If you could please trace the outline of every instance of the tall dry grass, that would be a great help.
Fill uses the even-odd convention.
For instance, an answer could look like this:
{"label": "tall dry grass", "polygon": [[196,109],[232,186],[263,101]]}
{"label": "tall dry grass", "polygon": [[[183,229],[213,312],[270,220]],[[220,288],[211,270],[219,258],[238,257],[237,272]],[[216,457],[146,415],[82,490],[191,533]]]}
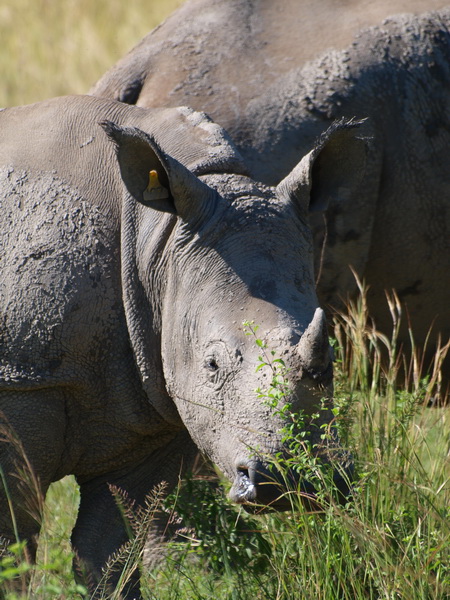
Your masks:
{"label": "tall dry grass", "polygon": [[31,103],[59,95],[85,93],[97,79],[146,34],[182,4],[183,0],[94,0],[1,0],[0,5],[0,107]]}

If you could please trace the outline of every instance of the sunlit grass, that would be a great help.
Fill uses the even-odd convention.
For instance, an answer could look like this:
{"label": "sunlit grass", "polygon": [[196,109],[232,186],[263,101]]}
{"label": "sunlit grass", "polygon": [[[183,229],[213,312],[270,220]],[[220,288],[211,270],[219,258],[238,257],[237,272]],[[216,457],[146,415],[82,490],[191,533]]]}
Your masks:
{"label": "sunlit grass", "polygon": [[3,0],[0,4],[0,37],[2,49],[0,56],[0,107],[31,103],[58,95],[86,93],[101,75],[176,8],[182,4],[182,0],[133,0],[126,2],[119,0]]}

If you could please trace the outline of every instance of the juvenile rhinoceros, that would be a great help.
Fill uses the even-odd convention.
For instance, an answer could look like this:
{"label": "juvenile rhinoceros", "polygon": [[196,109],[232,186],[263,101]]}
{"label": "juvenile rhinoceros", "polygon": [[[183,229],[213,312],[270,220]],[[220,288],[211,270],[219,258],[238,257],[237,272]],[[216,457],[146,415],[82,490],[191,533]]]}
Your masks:
{"label": "juvenile rhinoceros", "polygon": [[[316,213],[312,220],[319,301],[325,306],[340,307],[347,295],[357,291],[351,267],[369,284],[369,308],[378,328],[389,333],[393,325],[384,292],[395,288],[408,313],[417,345],[430,344],[440,332],[445,342],[450,337],[449,289],[444,283],[450,268],[450,221],[449,202],[450,186],[447,149],[450,144],[450,34],[450,8],[417,16],[410,14],[397,16],[359,34],[346,49],[339,20],[346,14],[345,35],[354,34],[354,17],[367,24],[377,18],[397,10],[414,10],[441,7],[448,2],[371,3],[333,3],[328,24],[317,28],[315,51],[333,44],[341,50],[331,50],[304,66],[300,34],[281,37],[279,25],[290,19],[286,31],[298,23],[299,33],[308,28],[308,20],[298,18],[307,3],[300,2],[281,13],[282,2],[240,2],[247,7],[240,28],[235,12],[236,2],[218,3],[229,15],[223,40],[234,39],[226,48],[219,32],[213,44],[206,23],[220,9],[213,1],[197,23],[192,34],[185,31],[176,17],[183,14],[188,22],[188,6],[192,20],[202,2],[194,0],[185,5],[117,64],[95,86],[92,93],[115,96],[121,91],[125,100],[149,107],[153,102],[184,103],[203,108],[230,133],[255,178],[272,185],[288,173],[320,134],[337,118],[367,118],[366,135],[373,138],[365,177],[356,194],[332,198],[325,219]],[[168,80],[162,76],[169,55],[172,59],[172,71]],[[252,59],[259,51],[266,65],[258,69]],[[199,51],[178,55],[179,48],[195,47]],[[410,336],[404,327],[400,340],[408,346]],[[277,44],[286,44],[283,63]],[[325,5],[316,2],[316,16]],[[242,59],[227,60],[238,51]],[[329,24],[339,33],[327,33]],[[189,63],[189,71],[183,71],[184,61]],[[179,75],[178,86],[170,78]],[[165,35],[169,43],[161,44]]]}
{"label": "juvenile rhinoceros", "polygon": [[[358,183],[364,163],[365,143],[357,138],[354,124],[334,126],[275,189],[253,182],[224,131],[205,116],[186,108],[147,110],[93,97],[66,97],[0,112],[1,265],[0,278],[0,408],[5,434],[0,447],[0,464],[9,491],[1,490],[0,527],[2,538],[15,539],[7,498],[11,499],[19,536],[29,540],[31,554],[39,527],[30,510],[30,491],[15,475],[25,453],[44,495],[52,481],[73,473],[80,485],[81,502],[72,540],[79,561],[87,568],[94,586],[106,560],[128,538],[109,486],[123,488],[139,505],[152,487],[164,480],[172,487],[200,448],[234,483],[230,496],[238,503],[256,502],[282,508],[285,501],[267,466],[267,456],[283,450],[280,431],[288,418],[255,396],[255,387],[267,388],[270,376],[266,368],[256,372],[259,348],[243,330],[242,321],[253,319],[267,343],[286,362],[289,392],[285,399],[295,411],[304,413],[312,445],[319,441],[320,424],[333,422],[328,408],[314,425],[307,421],[322,397],[330,394],[332,369],[323,310],[318,307],[313,275],[311,234],[307,222],[308,211],[324,205],[333,194],[346,193]],[[335,478],[344,496],[349,489],[345,465]],[[303,491],[314,493],[307,481],[299,481]]]}

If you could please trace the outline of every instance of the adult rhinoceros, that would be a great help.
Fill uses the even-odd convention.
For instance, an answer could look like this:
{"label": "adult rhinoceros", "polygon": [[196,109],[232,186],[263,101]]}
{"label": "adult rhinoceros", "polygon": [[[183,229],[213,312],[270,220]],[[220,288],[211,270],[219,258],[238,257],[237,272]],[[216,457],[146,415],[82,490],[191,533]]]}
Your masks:
{"label": "adult rhinoceros", "polygon": [[[292,409],[310,416],[331,384],[332,375],[325,320],[316,298],[312,261],[312,242],[306,214],[333,194],[349,190],[359,182],[365,151],[353,125],[335,126],[275,189],[253,182],[223,130],[205,116],[186,108],[148,110],[87,96],[60,98],[0,112],[1,265],[0,278],[0,409],[9,442],[2,436],[0,463],[9,491],[1,490],[0,533],[11,541],[15,534],[6,496],[12,501],[19,537],[29,540],[31,554],[39,527],[30,513],[30,490],[14,475],[24,451],[44,494],[51,482],[74,473],[81,489],[81,503],[72,539],[78,559],[86,566],[95,585],[109,556],[126,540],[127,534],[110,491],[111,485],[124,489],[139,505],[154,485],[164,480],[172,487],[200,448],[234,483],[230,496],[238,503],[257,502],[283,507],[282,493],[268,472],[265,456],[283,450],[280,431],[285,418],[255,396],[255,387],[268,387],[267,370],[255,372],[259,348],[243,330],[242,320],[254,319],[267,341],[287,362]],[[327,409],[309,433],[313,444],[318,440],[320,423],[332,421]],[[344,469],[335,479],[345,495],[348,483]]]}
{"label": "adult rhinoceros", "polygon": [[[225,3],[231,19],[224,24],[224,40],[234,40],[226,47],[218,32],[216,43],[211,42],[205,21],[212,21],[213,32],[217,24],[212,17],[219,8],[213,1],[192,34],[177,26],[177,15],[194,18],[194,9],[202,5],[201,1],[187,3],[113,68],[95,86],[92,93],[115,96],[124,92],[124,99],[149,107],[154,101],[184,103],[203,108],[230,133],[256,179],[272,185],[289,172],[318,136],[338,117],[368,118],[365,133],[373,138],[365,178],[356,194],[331,200],[325,219],[317,214],[313,222],[318,295],[322,305],[340,306],[343,298],[357,290],[350,264],[369,285],[369,308],[378,328],[389,333],[393,324],[385,299],[385,290],[396,289],[409,314],[417,344],[425,345],[431,325],[434,329],[428,345],[441,333],[445,342],[450,337],[449,288],[444,283],[450,268],[449,164],[447,150],[450,145],[449,107],[450,103],[450,9],[418,15],[400,15],[359,34],[347,48],[329,52],[302,67],[287,72],[287,59],[292,66],[302,66],[301,35],[286,35],[284,63],[275,49],[280,35],[279,25],[290,19],[287,29],[298,25],[300,33],[308,26],[294,9],[278,13],[283,2],[242,3],[247,9],[240,29],[234,14],[236,3]],[[340,35],[339,19],[346,13],[348,3],[333,7],[329,23],[338,33],[328,36],[326,26],[317,28],[315,48],[331,45]],[[404,6],[394,3],[371,2],[367,18],[401,9],[435,8],[447,3],[412,2]],[[178,84],[164,78],[164,64],[172,57],[172,77],[179,76]],[[198,50],[182,58],[177,51],[196,42]],[[251,62],[259,51],[267,66]],[[229,63],[227,57],[239,51],[242,58]],[[406,326],[401,335],[401,342],[410,344]],[[350,12],[364,21],[362,14],[350,3]],[[182,70],[183,60],[189,62],[189,74]],[[134,98],[125,94],[124,89],[135,90]],[[353,33],[351,18],[344,30]],[[297,3],[299,13],[305,9],[302,2]],[[169,42],[165,47],[161,41],[165,35]],[[315,2],[318,12],[324,6]],[[163,81],[171,82],[167,89]]]}
{"label": "adult rhinoceros", "polygon": [[240,123],[245,117],[248,102],[259,96],[282,75],[314,59],[328,49],[344,49],[361,28],[377,24],[387,16],[405,11],[417,13],[446,6],[448,0],[202,0],[187,0],[162,24],[154,29],[95,84],[90,93],[145,107],[174,106],[187,104],[197,110],[204,111],[239,140]]}

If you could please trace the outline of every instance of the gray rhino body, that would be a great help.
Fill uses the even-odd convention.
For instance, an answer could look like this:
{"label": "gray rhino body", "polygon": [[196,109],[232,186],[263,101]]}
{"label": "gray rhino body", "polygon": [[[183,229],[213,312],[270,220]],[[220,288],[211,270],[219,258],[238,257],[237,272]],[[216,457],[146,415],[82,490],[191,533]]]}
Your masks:
{"label": "gray rhino body", "polygon": [[[286,35],[286,43],[292,39],[293,51],[286,51],[285,60],[300,67],[287,72],[277,53],[272,54],[272,30],[263,17],[253,19],[259,26],[240,32],[241,38],[233,38],[232,49],[224,50],[221,43],[206,45],[209,37],[206,33],[200,54],[189,54],[189,77],[184,77],[168,91],[158,84],[158,60],[170,54],[176,66],[184,64],[175,48],[157,46],[165,34],[171,41],[176,22],[175,15],[151,34],[101,80],[94,89],[94,93],[115,95],[121,77],[127,82],[141,69],[143,84],[134,99],[138,104],[150,106],[155,98],[159,102],[181,102],[205,109],[228,130],[257,180],[272,184],[288,172],[317,136],[335,119],[343,117],[368,118],[365,133],[373,139],[364,181],[355,196],[331,201],[325,222],[320,214],[313,218],[315,258],[319,300],[325,305],[341,306],[342,300],[357,290],[349,264],[369,285],[370,310],[379,329],[391,331],[391,318],[385,300],[385,290],[396,289],[407,310],[418,345],[425,343],[429,329],[433,325],[433,338],[440,332],[446,341],[450,334],[450,321],[447,308],[450,300],[448,286],[443,285],[450,267],[449,238],[450,217],[448,200],[450,191],[447,151],[449,145],[450,65],[449,10],[415,16],[408,14],[390,18],[382,24],[359,34],[347,48],[329,51],[313,61],[303,65],[303,53],[298,51],[299,39]],[[217,68],[207,69],[208,60],[214,67],[218,54],[234,53],[237,47],[242,58],[233,63],[236,77],[231,86]],[[252,49],[260,46],[268,69],[253,67],[257,75],[239,77],[249,55],[253,61]],[[395,3],[369,3],[377,11],[413,10],[434,8],[427,2],[399,6]],[[289,17],[302,31],[305,25],[287,13],[273,16],[275,39],[279,37],[277,19],[282,24]],[[340,7],[329,13],[332,26],[338,30]],[[332,39],[317,28],[319,40],[325,45]],[[234,98],[242,95],[245,101],[234,111]],[[401,335],[404,343],[410,342],[406,328]],[[256,13],[265,3],[255,3],[252,10]],[[192,35],[185,34],[185,44],[192,43]],[[274,63],[280,74],[277,79],[272,67]],[[193,83],[201,76],[204,84]],[[253,97],[248,101],[247,88]]]}
{"label": "gray rhino body", "polygon": [[[44,495],[50,483],[72,473],[80,484],[81,504],[72,540],[79,560],[87,568],[94,586],[109,555],[128,539],[109,486],[123,488],[139,505],[154,486],[163,481],[174,486],[200,448],[234,483],[231,494],[234,501],[283,505],[278,486],[270,485],[265,456],[283,450],[280,431],[286,421],[255,396],[255,387],[267,388],[271,372],[257,369],[259,348],[243,330],[244,319],[254,319],[269,346],[277,349],[289,368],[292,408],[310,416],[330,388],[332,375],[326,325],[314,291],[311,233],[307,223],[308,206],[321,205],[330,193],[328,186],[340,190],[357,184],[361,169],[361,145],[352,126],[335,127],[276,189],[253,182],[223,130],[201,114],[186,108],[147,110],[93,97],[69,97],[0,111],[0,182],[2,213],[0,245],[0,411],[3,435],[0,447],[0,464],[6,480],[20,537],[29,540],[31,553],[38,530],[36,498],[25,479],[16,477],[25,453]],[[15,539],[5,491],[0,492],[0,535],[7,540]],[[157,171],[161,186],[148,186],[150,170]],[[345,494],[348,484],[343,471],[335,477]],[[332,419],[331,411],[325,409],[317,426]],[[313,165],[320,166],[322,183],[319,190]],[[312,443],[322,433],[311,425]],[[339,159],[343,146],[349,161]]]}
{"label": "gray rhino body", "polygon": [[187,0],[162,24],[149,33],[144,39],[105,74],[93,87],[90,93],[145,107],[174,106],[186,104],[197,110],[204,111],[225,128],[229,128],[239,141],[239,130],[244,121],[248,102],[264,93],[265,89],[281,76],[315,58],[329,48],[344,49],[361,28],[378,24],[383,18],[398,12],[419,12],[440,8],[448,4],[445,0],[293,0]]}

